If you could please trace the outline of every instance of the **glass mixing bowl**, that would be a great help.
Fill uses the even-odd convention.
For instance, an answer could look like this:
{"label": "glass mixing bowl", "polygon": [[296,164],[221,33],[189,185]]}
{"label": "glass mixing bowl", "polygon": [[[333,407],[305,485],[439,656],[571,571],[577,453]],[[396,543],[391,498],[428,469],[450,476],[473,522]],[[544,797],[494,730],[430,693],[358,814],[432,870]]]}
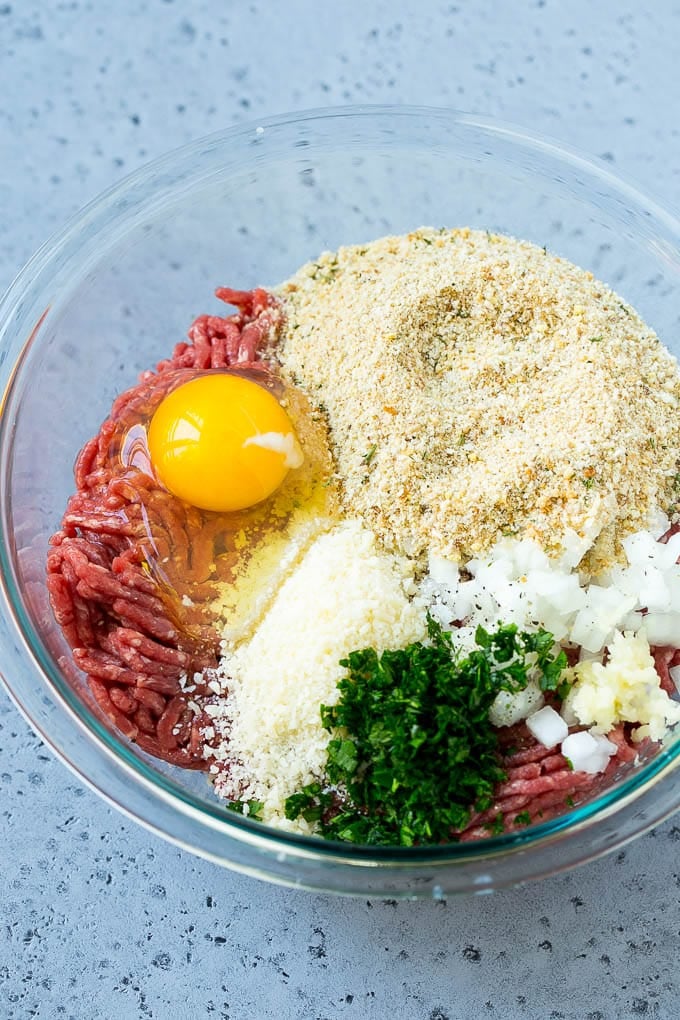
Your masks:
{"label": "glass mixing bowl", "polygon": [[48,540],[73,489],[72,464],[80,445],[97,431],[115,395],[135,382],[138,372],[166,356],[197,314],[219,308],[212,294],[218,284],[243,288],[277,283],[321,251],[423,226],[472,226],[531,240],[594,272],[633,305],[668,345],[680,351],[680,222],[609,171],[552,142],[489,120],[448,111],[402,108],[332,109],[281,117],[210,136],[150,164],[94,201],[33,258],[7,293],[0,309],[0,363],[3,397],[0,435],[1,569],[0,664],[11,695],[44,742],[85,781],[126,814],[179,845],[223,865],[288,885],[370,896],[440,896],[465,891],[483,893],[561,870],[606,852],[660,821],[680,805],[680,736],[604,795],[557,819],[524,831],[474,844],[388,849],[364,848],[283,834],[230,812],[213,795],[204,775],[182,771],[150,758],[115,733],[93,703],[51,613],[46,594],[44,565]]}

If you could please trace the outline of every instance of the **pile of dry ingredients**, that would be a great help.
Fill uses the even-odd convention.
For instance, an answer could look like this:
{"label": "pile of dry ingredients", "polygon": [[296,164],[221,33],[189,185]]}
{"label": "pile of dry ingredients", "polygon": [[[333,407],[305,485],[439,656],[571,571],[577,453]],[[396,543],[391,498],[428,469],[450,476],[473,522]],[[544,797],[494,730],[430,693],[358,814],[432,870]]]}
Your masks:
{"label": "pile of dry ingredients", "polygon": [[[284,818],[285,797],[311,781],[322,781],[327,735],[320,724],[319,705],[335,703],[340,658],[358,647],[396,648],[424,637],[428,611],[448,627],[463,620],[469,642],[477,623],[551,628],[565,645],[580,646],[582,661],[570,678],[583,688],[559,717],[536,689],[512,704],[506,696],[495,715],[506,725],[544,715],[536,737],[555,747],[574,726],[589,726],[599,749],[597,767],[585,756],[584,770],[602,770],[615,748],[601,737],[622,721],[641,724],[640,734],[661,734],[680,713],[655,680],[650,648],[671,630],[680,634],[678,550],[656,555],[657,539],[669,525],[680,477],[680,376],[676,362],[633,309],[589,273],[533,245],[480,231],[423,229],[324,254],[277,289],[285,319],[272,351],[284,376],[300,388],[327,422],[341,514],[338,518],[292,521],[283,547],[266,568],[256,559],[233,591],[247,591],[248,628],[235,627],[233,596],[227,610],[223,665],[212,683],[208,755],[217,793],[231,799],[258,800],[264,820],[297,831],[314,832],[314,824]],[[648,610],[658,638],[645,637],[643,610]],[[599,693],[590,691],[598,670]],[[618,649],[607,666],[608,646]]]}
{"label": "pile of dry ingredients", "polygon": [[534,245],[483,232],[419,230],[408,235],[341,249],[307,265],[279,289],[287,317],[278,352],[284,371],[326,411],[347,513],[361,517],[387,546],[417,557],[429,552],[460,561],[490,548],[504,534],[533,537],[549,552],[556,553],[568,528],[593,542],[589,564],[596,570],[610,563],[623,534],[645,526],[652,510],[673,504],[678,475],[680,379],[675,361],[637,314],[592,275]]}

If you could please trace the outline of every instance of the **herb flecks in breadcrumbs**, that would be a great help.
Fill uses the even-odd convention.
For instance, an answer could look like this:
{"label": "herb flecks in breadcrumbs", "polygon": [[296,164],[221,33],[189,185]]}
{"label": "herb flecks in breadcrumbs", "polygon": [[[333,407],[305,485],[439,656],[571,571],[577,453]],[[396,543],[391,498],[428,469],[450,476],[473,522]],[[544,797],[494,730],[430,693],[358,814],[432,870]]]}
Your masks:
{"label": "herb flecks in breadcrumbs", "polygon": [[646,526],[651,510],[674,505],[675,450],[680,446],[679,388],[676,362],[638,315],[589,273],[530,243],[465,229],[444,232],[425,229],[328,254],[304,268],[278,290],[288,314],[279,349],[282,368],[326,408],[332,448],[343,485],[345,512],[363,518],[387,545],[419,557],[428,552],[463,561],[489,549],[504,533],[535,538],[550,554],[556,554],[568,529],[596,540],[587,565],[594,571],[606,568],[619,553],[621,536]]}

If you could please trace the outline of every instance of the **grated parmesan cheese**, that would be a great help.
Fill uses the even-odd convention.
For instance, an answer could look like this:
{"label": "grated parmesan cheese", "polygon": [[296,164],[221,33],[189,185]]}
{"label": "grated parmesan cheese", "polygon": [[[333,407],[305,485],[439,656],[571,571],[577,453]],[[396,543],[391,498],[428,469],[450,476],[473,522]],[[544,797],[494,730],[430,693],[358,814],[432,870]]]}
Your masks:
{"label": "grated parmesan cheese", "polygon": [[305,831],[306,822],[286,823],[283,813],[285,798],[304,785],[321,777],[329,735],[321,726],[319,705],[337,702],[336,684],[345,672],[338,662],[355,648],[374,647],[379,651],[403,646],[426,635],[425,607],[410,596],[413,592],[412,564],[380,550],[374,535],[359,522],[350,519],[317,538],[291,575],[285,581],[252,638],[234,648],[226,648],[220,671],[228,696],[220,704],[220,725],[228,760],[236,762],[215,781],[218,794],[233,799],[262,801],[262,818],[284,827]]}

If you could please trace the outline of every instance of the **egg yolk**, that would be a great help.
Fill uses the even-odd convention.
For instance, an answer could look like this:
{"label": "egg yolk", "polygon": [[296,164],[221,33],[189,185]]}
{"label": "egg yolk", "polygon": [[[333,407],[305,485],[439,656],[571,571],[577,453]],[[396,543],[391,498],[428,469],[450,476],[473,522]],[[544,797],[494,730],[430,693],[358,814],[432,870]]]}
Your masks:
{"label": "egg yolk", "polygon": [[303,457],[289,417],[274,396],[262,386],[242,376],[216,372],[197,377],[171,391],[161,402],[152,417],[148,432],[148,445],[151,462],[158,479],[175,496],[201,509],[223,512],[241,510],[255,505],[268,497],[280,486],[290,469],[301,465]]}

